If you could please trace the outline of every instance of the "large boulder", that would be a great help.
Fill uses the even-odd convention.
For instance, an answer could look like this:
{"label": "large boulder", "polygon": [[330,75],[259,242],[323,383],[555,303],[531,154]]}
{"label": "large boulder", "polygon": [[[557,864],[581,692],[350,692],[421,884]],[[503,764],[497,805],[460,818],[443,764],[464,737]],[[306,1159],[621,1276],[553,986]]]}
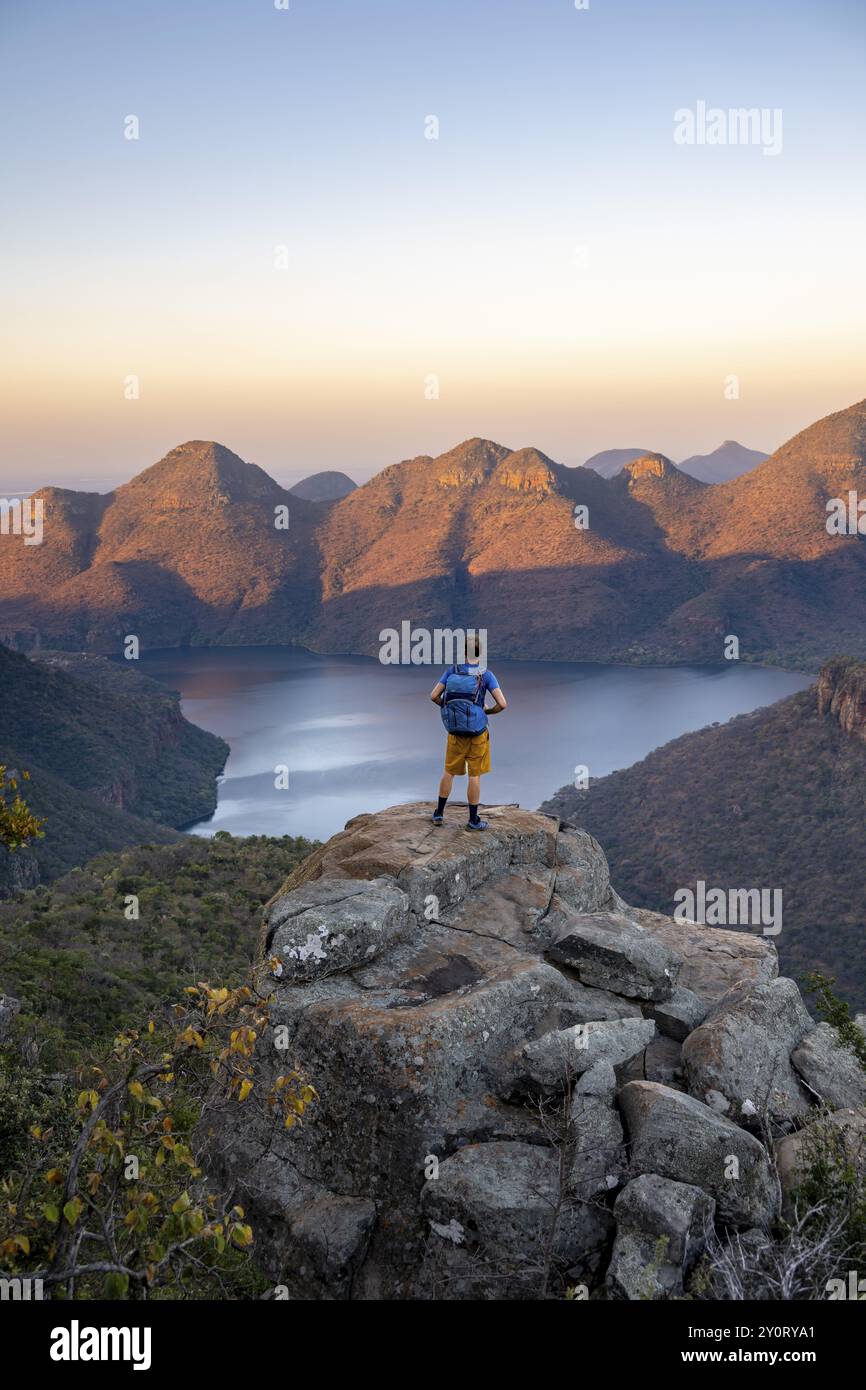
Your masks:
{"label": "large boulder", "polygon": [[307,981],[348,970],[367,962],[398,940],[408,926],[408,897],[386,877],[367,881],[322,879],[305,885],[271,903],[266,914],[266,948],[277,963],[275,973],[290,980]]}
{"label": "large boulder", "polygon": [[715,1004],[735,985],[768,981],[778,976],[778,959],[776,950],[771,940],[748,932],[723,929],[690,922],[679,922],[657,913],[631,907],[627,910],[629,917],[657,940],[675,953],[682,963],[676,981],[677,985],[694,993],[709,1007]]}
{"label": "large boulder", "polygon": [[866,1105],[866,1071],[854,1053],[841,1043],[836,1030],[826,1023],[821,1023],[807,1034],[791,1055],[791,1062],[812,1093],[831,1109],[855,1109]]}
{"label": "large boulder", "polygon": [[683,1042],[690,1033],[702,1023],[708,1012],[707,1002],[691,990],[677,985],[667,999],[655,1002],[645,1007],[647,1016],[655,1021],[661,1033],[677,1042]]}
{"label": "large boulder", "polygon": [[571,999],[568,1012],[570,1022],[587,1022],[628,1018],[644,1018],[644,1012],[641,1001],[628,999],[603,988],[584,985],[571,973],[569,974]]}
{"label": "large boulder", "polygon": [[421,1193],[421,1208],[431,1230],[421,1278],[429,1297],[491,1299],[540,1296],[553,1284],[557,1270],[564,1272],[591,1261],[604,1248],[613,1224],[606,1210],[565,1197],[558,1154],[551,1148],[519,1143],[492,1142],[463,1148],[440,1164],[437,1175],[426,1182]]}
{"label": "large boulder", "polygon": [[734,1225],[766,1227],[779,1210],[779,1192],[768,1153],[762,1144],[752,1135],[691,1096],[652,1082],[628,1082],[618,1095],[630,1148],[630,1167],[633,1174],[653,1173],[699,1187],[715,1199],[720,1217]]}
{"label": "large boulder", "polygon": [[525,1045],[522,1051],[523,1073],[532,1085],[541,1090],[564,1090],[571,1075],[580,1075],[600,1063],[607,1062],[614,1066],[624,1063],[645,1049],[655,1035],[655,1024],[650,1020],[639,1018],[626,1018],[619,1020],[582,1023],[565,1030],[552,1031]]}
{"label": "large boulder", "polygon": [[572,968],[584,984],[593,985],[634,998],[653,1000],[667,999],[672,992],[681,964],[680,957],[643,928],[621,913],[600,913],[586,914],[573,912],[555,899],[556,912],[551,914],[552,929],[547,952],[549,959]]}
{"label": "large boulder", "polygon": [[814,1026],[794,981],[783,977],[764,982],[734,986],[683,1043],[683,1059],[689,1093],[730,1118],[756,1127],[763,1117],[785,1126],[808,1113],[812,1104],[791,1064],[790,1053]]}
{"label": "large boulder", "polygon": [[684,1279],[705,1246],[705,1233],[714,1216],[715,1203],[700,1187],[671,1180],[656,1174],[644,1174],[630,1181],[618,1195],[614,1208],[617,1231],[608,1272],[608,1282],[614,1292],[629,1300],[683,1297]]}
{"label": "large boulder", "polygon": [[607,861],[597,841],[585,831],[571,826],[563,826],[557,838],[556,857],[555,890],[561,900],[574,910],[581,913],[593,913],[611,905],[611,888]]}
{"label": "large boulder", "polygon": [[783,1215],[792,1217],[798,1190],[812,1167],[817,1165],[819,1169],[838,1164],[840,1171],[849,1165],[862,1179],[866,1178],[866,1108],[854,1109],[841,1109],[834,1112],[820,1112],[801,1129],[780,1139],[775,1146],[776,1164],[782,1191]]}
{"label": "large boulder", "polygon": [[582,1201],[590,1201],[617,1188],[621,1184],[627,1168],[627,1158],[622,1124],[618,1111],[612,1106],[617,1082],[614,1069],[610,1061],[603,1061],[583,1074],[574,1089],[569,1114],[570,1128],[568,1155],[570,1162],[568,1192]]}

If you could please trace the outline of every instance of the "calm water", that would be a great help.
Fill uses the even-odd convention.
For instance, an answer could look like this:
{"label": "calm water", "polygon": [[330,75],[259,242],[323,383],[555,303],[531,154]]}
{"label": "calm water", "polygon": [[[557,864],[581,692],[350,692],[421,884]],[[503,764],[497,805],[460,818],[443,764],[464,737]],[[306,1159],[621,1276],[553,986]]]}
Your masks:
{"label": "calm water", "polygon": [[[236,834],[299,834],[326,839],[354,815],[409,800],[434,798],[441,770],[445,737],[438,711],[427,698],[440,673],[424,667],[384,667],[372,658],[316,656],[297,648],[267,648],[171,650],[142,657],[143,671],[181,691],[184,714],[195,723],[224,737],[231,747],[215,815],[191,828],[205,836],[222,828]],[[809,676],[736,664],[723,668],[632,668],[490,660],[508,702],[508,711],[491,721],[492,772],[482,780],[482,800],[536,806],[573,777],[575,764],[586,764],[592,777],[627,766],[676,736],[776,701],[811,684]],[[289,789],[276,790],[274,768],[282,764],[289,768]],[[465,799],[465,779],[455,782],[454,798]]]}

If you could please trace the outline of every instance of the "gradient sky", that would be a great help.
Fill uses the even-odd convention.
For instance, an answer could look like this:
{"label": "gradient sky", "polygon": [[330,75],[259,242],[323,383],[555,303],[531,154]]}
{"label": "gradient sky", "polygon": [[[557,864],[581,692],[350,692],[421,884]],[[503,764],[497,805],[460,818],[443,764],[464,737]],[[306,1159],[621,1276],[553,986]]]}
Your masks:
{"label": "gradient sky", "polygon": [[[397,458],[439,452],[476,433],[517,448],[530,443],[570,465],[607,446],[645,446],[681,458],[730,438],[769,451],[812,420],[865,396],[863,276],[866,10],[860,0],[591,0],[588,12],[562,0],[293,0],[284,12],[270,0],[2,0],[0,110],[5,247],[2,263],[3,407],[0,483],[4,493],[50,482],[104,489],[129,477],[187,438],[215,438],[287,482],[321,468],[343,468],[359,481]],[[785,147],[776,159],[754,146],[682,147],[673,142],[674,111],[697,104],[782,108]],[[124,400],[124,378],[139,376],[140,400]],[[140,140],[124,140],[124,117],[139,117]],[[723,398],[727,375],[740,377],[740,400]],[[440,399],[424,399],[424,379],[439,376]],[[439,141],[424,139],[426,116],[439,117]],[[288,247],[288,270],[274,268],[275,246]]]}

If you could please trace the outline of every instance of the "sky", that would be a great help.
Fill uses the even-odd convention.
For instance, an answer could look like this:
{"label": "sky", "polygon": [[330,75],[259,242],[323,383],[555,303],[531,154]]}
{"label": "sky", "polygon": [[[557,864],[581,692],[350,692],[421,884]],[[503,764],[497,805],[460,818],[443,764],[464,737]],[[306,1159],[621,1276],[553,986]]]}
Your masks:
{"label": "sky", "polygon": [[[820,416],[865,397],[866,278],[863,274],[866,8],[859,0],[588,0],[357,0],[232,0],[39,0],[0,0],[0,146],[4,249],[0,273],[2,412],[0,486],[5,494],[49,483],[106,491],[188,439],[216,439],[287,483],[323,468],[342,468],[359,482],[398,459],[440,452],[475,434],[518,448],[532,444],[566,465],[607,447],[646,447],[679,459],[731,438],[768,452]],[[781,139],[722,144],[675,139],[697,106],[781,112]]]}

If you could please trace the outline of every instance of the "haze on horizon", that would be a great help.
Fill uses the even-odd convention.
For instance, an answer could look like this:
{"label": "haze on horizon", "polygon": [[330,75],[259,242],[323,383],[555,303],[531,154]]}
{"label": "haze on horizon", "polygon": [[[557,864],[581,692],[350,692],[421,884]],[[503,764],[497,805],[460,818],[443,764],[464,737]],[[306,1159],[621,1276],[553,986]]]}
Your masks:
{"label": "haze on horizon", "polygon": [[[361,481],[389,463],[481,435],[515,448],[531,443],[566,465],[609,447],[643,446],[680,459],[731,439],[769,452],[808,423],[863,398],[863,135],[866,98],[862,77],[866,15],[857,0],[734,0],[724,5],[595,0],[582,12],[569,0],[443,0],[429,7],[377,0],[365,6],[292,0],[289,11],[226,0],[159,0],[124,8],[96,0],[83,12],[55,1],[0,13],[5,72],[1,97],[7,236],[2,270],[4,417],[0,486],[111,486],[134,475],[184,439],[217,439],[284,482],[333,467]],[[784,148],[770,158],[757,146],[677,146],[673,113],[698,103],[783,111]],[[139,118],[139,139],[123,138],[128,116]],[[123,398],[129,376],[139,379],[140,399]],[[739,378],[739,400],[725,399],[725,380]]]}

